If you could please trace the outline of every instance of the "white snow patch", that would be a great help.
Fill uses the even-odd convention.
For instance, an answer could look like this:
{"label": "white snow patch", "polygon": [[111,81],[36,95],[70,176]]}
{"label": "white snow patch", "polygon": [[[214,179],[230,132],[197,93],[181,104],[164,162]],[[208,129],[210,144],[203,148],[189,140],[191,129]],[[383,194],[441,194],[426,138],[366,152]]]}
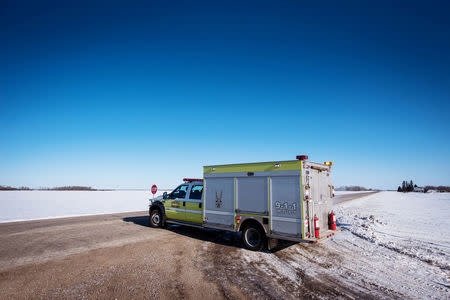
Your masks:
{"label": "white snow patch", "polygon": [[350,201],[342,204],[336,209],[338,226],[345,228],[355,235],[374,243],[400,253],[411,256],[440,267],[440,268],[450,270],[450,194],[446,193],[436,194],[383,192],[354,201]]}
{"label": "white snow patch", "polygon": [[[89,215],[113,213],[148,210],[149,201],[153,196],[150,191],[0,191],[0,223],[5,222],[66,217]],[[163,191],[159,191],[154,197],[161,195]]]}
{"label": "white snow patch", "polygon": [[350,257],[354,257],[354,265],[348,266],[359,273],[364,273],[367,278],[406,296],[413,298],[430,298],[439,299],[450,298],[450,194],[446,193],[435,194],[413,193],[381,192],[363,198],[342,203],[334,208],[338,218],[338,226],[344,228],[344,232],[329,240],[326,244],[335,247]]}

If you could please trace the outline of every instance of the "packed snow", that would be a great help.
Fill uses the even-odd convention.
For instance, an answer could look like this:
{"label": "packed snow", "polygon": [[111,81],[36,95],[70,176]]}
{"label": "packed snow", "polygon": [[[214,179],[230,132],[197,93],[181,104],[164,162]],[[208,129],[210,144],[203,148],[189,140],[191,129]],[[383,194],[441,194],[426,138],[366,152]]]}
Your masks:
{"label": "packed snow", "polygon": [[[415,193],[382,192],[359,199],[342,203],[336,207],[335,211],[338,216],[338,225],[344,229],[344,233],[337,236],[331,240],[330,244],[356,254],[359,261],[366,260],[372,269],[368,271],[374,281],[389,287],[394,291],[411,298],[432,298],[439,299],[450,298],[450,193],[437,193],[431,194]],[[363,263],[354,267],[365,267]]]}
{"label": "packed snow", "polygon": [[[136,190],[118,190],[116,191],[0,191],[0,222],[5,222],[29,220],[77,216],[101,214],[125,212],[148,210],[148,202],[153,196],[150,191]],[[154,197],[161,195],[163,191],[158,191]]]}
{"label": "packed snow", "polygon": [[419,193],[410,193],[384,192],[354,201],[341,204],[335,212],[340,216],[337,220],[339,225],[354,235],[378,245],[431,264],[450,271],[450,193],[427,194]]}

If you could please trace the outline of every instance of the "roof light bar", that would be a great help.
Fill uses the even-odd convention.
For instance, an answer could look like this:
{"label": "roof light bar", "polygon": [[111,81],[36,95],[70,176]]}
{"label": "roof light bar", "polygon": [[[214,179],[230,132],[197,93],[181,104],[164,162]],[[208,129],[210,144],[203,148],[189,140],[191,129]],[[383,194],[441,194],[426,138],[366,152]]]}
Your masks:
{"label": "roof light bar", "polygon": [[324,162],[324,164],[328,166],[334,165],[334,163],[329,161]]}
{"label": "roof light bar", "polygon": [[296,159],[299,160],[304,160],[308,159],[308,156],[306,155],[300,155],[296,156]]}
{"label": "roof light bar", "polygon": [[183,181],[186,182],[190,182],[199,181],[203,182],[203,179],[196,179],[188,178],[184,178]]}

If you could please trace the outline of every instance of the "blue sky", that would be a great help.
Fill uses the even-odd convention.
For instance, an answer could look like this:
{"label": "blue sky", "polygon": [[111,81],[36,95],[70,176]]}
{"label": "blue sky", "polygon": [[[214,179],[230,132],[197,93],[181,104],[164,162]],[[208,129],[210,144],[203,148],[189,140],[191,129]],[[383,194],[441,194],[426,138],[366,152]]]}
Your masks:
{"label": "blue sky", "polygon": [[335,162],[333,178],[335,186],[360,185],[376,188],[395,188],[405,179],[411,179],[420,184],[450,184],[450,121],[450,5],[448,1],[407,2],[394,4],[388,1],[277,2],[214,1],[181,3],[173,2],[117,2],[73,1],[35,2],[1,1],[0,14],[0,184],[18,186],[87,185],[102,188],[148,188],[154,183],[161,187],[173,187],[184,177],[202,177],[202,165],[294,159],[297,154],[308,154],[311,160],[319,162],[331,160]]}

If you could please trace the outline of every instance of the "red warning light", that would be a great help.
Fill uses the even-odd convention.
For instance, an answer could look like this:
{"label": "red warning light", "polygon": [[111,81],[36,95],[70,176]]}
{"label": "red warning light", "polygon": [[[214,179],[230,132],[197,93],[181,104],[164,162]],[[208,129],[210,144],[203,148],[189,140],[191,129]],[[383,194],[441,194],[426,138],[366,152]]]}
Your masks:
{"label": "red warning light", "polygon": [[202,179],[196,179],[188,178],[184,178],[183,181],[186,182],[202,181],[204,180]]}
{"label": "red warning light", "polygon": [[296,159],[300,160],[304,160],[308,159],[308,156],[306,155],[300,155],[296,156]]}

